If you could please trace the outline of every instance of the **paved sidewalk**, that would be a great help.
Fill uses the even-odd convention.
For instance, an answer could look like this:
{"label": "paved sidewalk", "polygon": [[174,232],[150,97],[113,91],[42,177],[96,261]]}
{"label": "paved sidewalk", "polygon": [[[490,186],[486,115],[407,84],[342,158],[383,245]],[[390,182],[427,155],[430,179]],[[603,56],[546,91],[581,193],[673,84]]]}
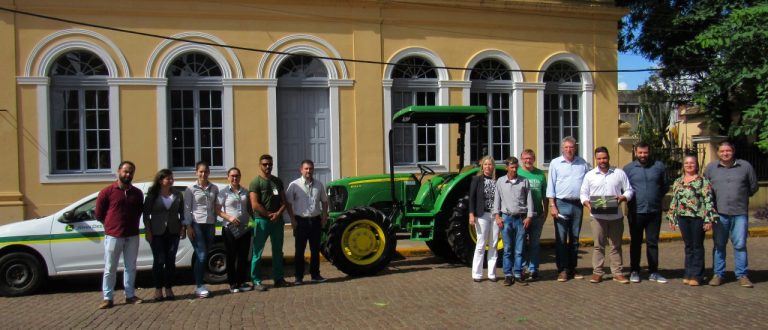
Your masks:
{"label": "paved sidewalk", "polygon": [[[624,285],[613,281],[607,275],[605,283],[593,284],[586,280],[573,280],[563,283],[555,281],[554,252],[551,248],[543,249],[542,280],[525,286],[504,287],[501,282],[472,282],[470,268],[433,257],[416,256],[395,261],[377,276],[353,278],[345,276],[329,263],[321,263],[321,272],[329,282],[284,288],[270,288],[268,292],[228,293],[226,284],[209,285],[214,297],[202,300],[193,298],[194,281],[189,270],[180,270],[175,289],[177,300],[130,305],[123,305],[123,290],[119,288],[115,294],[116,306],[109,310],[96,310],[100,298],[100,276],[95,276],[54,280],[37,295],[13,298],[0,298],[2,329],[66,329],[70,328],[129,329],[371,329],[462,329],[486,328],[583,329],[625,328],[636,329],[728,329],[765,328],[768,320],[768,238],[749,239],[750,259],[750,277],[756,285],[751,289],[739,287],[732,274],[733,265],[729,247],[727,283],[719,287],[690,287],[682,285],[683,244],[679,241],[665,242],[660,245],[660,271],[671,280],[666,285],[647,281],[643,272],[643,282]],[[153,294],[151,273],[142,271],[139,275],[137,295],[148,300]],[[579,265],[581,273],[589,273],[591,255],[590,249],[581,249]],[[706,275],[711,275],[711,240],[706,240]],[[293,270],[290,266],[285,270],[291,282]],[[624,249],[624,261],[628,259],[628,249]],[[264,282],[271,287],[271,279]]]}

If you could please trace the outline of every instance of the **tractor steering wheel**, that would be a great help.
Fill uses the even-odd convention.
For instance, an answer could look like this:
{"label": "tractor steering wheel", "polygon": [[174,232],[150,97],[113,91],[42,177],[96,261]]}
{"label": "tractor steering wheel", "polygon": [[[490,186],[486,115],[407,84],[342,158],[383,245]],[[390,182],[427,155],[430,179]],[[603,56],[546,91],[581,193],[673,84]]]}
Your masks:
{"label": "tractor steering wheel", "polygon": [[435,174],[434,170],[427,166],[422,164],[417,164],[417,166],[420,170],[421,172],[421,176],[423,177],[428,174],[433,175]]}

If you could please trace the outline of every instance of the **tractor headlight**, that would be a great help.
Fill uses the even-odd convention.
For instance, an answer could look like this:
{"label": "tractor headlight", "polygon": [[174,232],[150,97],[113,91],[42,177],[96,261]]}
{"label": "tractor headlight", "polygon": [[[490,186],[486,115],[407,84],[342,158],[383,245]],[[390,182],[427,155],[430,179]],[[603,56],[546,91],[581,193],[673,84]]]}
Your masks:
{"label": "tractor headlight", "polygon": [[341,186],[333,186],[328,188],[329,212],[337,212],[344,211],[345,209],[347,198],[347,191],[345,187]]}

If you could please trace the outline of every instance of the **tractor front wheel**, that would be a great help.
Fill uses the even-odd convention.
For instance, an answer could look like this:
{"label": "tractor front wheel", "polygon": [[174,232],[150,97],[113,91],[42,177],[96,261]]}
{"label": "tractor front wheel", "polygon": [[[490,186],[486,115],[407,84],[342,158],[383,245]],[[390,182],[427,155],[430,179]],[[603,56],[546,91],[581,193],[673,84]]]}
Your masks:
{"label": "tractor front wheel", "polygon": [[328,258],[340,271],[352,276],[361,276],[372,275],[384,269],[390,262],[395,252],[396,242],[396,236],[393,227],[383,214],[374,208],[364,207],[349,210],[336,219],[329,229],[326,244]]}

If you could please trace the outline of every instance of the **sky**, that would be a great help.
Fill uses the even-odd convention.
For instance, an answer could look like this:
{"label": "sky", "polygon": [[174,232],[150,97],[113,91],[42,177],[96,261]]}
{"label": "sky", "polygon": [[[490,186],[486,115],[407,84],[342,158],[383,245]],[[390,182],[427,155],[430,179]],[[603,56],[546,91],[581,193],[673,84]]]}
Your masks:
{"label": "sky", "polygon": [[[652,72],[648,71],[643,72],[618,72],[618,90],[632,90],[637,89],[638,86],[645,82]],[[620,51],[618,61],[618,66],[620,70],[633,69],[644,69],[654,67],[655,64],[645,59],[641,56],[628,53],[621,53]]]}

